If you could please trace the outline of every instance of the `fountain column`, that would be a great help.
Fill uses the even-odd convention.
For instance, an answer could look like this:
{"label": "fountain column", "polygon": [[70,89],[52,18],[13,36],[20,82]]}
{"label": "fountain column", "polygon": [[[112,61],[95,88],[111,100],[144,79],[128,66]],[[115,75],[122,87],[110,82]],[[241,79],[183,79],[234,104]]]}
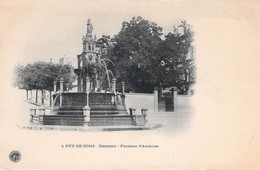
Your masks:
{"label": "fountain column", "polygon": [[53,82],[54,86],[54,91],[53,89],[54,93],[55,94],[56,94],[57,88],[56,89],[57,83],[57,81],[55,81]]}
{"label": "fountain column", "polygon": [[81,79],[79,75],[77,81],[78,88],[78,92],[81,92]]}
{"label": "fountain column", "polygon": [[60,107],[62,107],[62,99],[63,85],[64,79],[62,78],[60,78]]}
{"label": "fountain column", "polygon": [[66,83],[66,92],[69,92],[69,83]]}
{"label": "fountain column", "polygon": [[122,94],[126,93],[125,92],[125,83],[126,82],[122,81]]}
{"label": "fountain column", "polygon": [[[79,92],[81,92],[81,77],[80,72],[77,79],[78,91]],[[77,56],[78,62],[78,69],[80,69],[81,68],[80,63],[81,63],[80,60],[81,55],[79,55]]]}
{"label": "fountain column", "polygon": [[90,85],[90,80],[88,76],[86,79],[86,89],[87,99],[87,103],[86,101],[88,108],[89,106],[89,99]]}
{"label": "fountain column", "polygon": [[98,79],[98,75],[99,74],[95,73],[95,79],[94,92],[97,92],[99,87]]}
{"label": "fountain column", "polygon": [[[56,80],[53,82],[54,86],[53,95],[56,94],[57,90],[57,81]],[[51,94],[51,90],[50,92],[50,105],[51,107],[54,103],[54,99],[52,95]]]}
{"label": "fountain column", "polygon": [[90,112],[91,108],[89,106],[89,99],[90,85],[90,81],[88,76],[86,79],[86,105],[83,109],[84,118],[84,122],[87,123],[90,121]]}
{"label": "fountain column", "polygon": [[101,90],[101,83],[99,79],[99,77],[96,82],[97,82],[97,91],[100,92]]}
{"label": "fountain column", "polygon": [[82,87],[84,93],[85,91],[86,93],[86,80],[87,82],[86,77],[86,73],[84,71],[83,76],[83,89]]}
{"label": "fountain column", "polygon": [[112,81],[112,93],[116,93],[116,78],[113,78]]}

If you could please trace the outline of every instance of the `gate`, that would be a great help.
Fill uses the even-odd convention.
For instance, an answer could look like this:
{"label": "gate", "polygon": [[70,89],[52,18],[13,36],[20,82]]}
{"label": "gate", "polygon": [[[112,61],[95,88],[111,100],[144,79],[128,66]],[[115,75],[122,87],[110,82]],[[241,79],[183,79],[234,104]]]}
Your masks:
{"label": "gate", "polygon": [[173,89],[169,90],[167,90],[159,89],[158,92],[158,111],[174,111],[174,96]]}

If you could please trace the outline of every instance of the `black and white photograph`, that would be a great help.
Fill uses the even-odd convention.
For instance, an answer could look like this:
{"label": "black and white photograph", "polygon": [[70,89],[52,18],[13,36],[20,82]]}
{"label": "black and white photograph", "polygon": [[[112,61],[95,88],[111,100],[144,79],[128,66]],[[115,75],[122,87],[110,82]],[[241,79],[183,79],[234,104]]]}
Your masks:
{"label": "black and white photograph", "polygon": [[9,1],[1,0],[0,5],[0,111],[0,169],[7,169],[216,169],[250,169],[255,170],[260,168],[260,109],[258,105],[260,73],[258,52],[260,41],[260,3],[256,1],[181,1],[177,0],[129,1],[114,0],[110,1],[57,0],[53,1],[13,0]]}

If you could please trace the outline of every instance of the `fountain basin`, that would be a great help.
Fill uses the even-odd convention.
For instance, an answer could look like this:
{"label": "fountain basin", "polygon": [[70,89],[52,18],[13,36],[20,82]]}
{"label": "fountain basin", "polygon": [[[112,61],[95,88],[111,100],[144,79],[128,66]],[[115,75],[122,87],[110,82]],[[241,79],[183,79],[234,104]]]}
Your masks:
{"label": "fountain basin", "polygon": [[[90,113],[90,117],[89,121],[86,121],[86,115],[84,115],[83,110],[87,103],[86,98],[86,93],[62,93],[54,95],[54,105],[52,110],[49,115],[31,115],[31,122],[46,125],[54,125],[77,126],[85,126],[83,125],[92,126],[130,126],[144,126],[147,122],[146,118],[146,114],[138,115],[134,115],[128,114],[125,104],[125,94],[105,93],[89,93],[89,107],[91,108]],[[62,97],[62,102],[60,105],[60,94]]]}
{"label": "fountain basin", "polygon": [[[92,92],[90,93],[89,94],[89,106],[91,109],[90,114],[93,115],[111,115],[115,114],[126,115],[128,114],[127,111],[125,104],[125,94],[105,93]],[[87,97],[86,93],[62,93],[62,103],[60,106],[60,99],[59,94],[54,95],[54,105],[51,114],[58,115],[83,115],[83,108],[86,106],[87,102]]]}
{"label": "fountain basin", "polygon": [[92,126],[143,126],[146,124],[147,120],[146,121],[146,116],[142,115],[95,115],[90,116],[90,121],[88,122],[84,121],[84,115],[42,115],[38,117],[41,117],[38,122],[39,124],[48,125],[53,125],[74,126],[85,126],[83,125]]}

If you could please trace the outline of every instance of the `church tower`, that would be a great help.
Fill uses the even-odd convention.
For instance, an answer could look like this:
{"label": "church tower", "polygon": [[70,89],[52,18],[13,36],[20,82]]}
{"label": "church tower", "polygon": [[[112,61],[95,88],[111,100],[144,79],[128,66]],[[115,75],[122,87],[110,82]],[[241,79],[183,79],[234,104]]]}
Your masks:
{"label": "church tower", "polygon": [[93,28],[91,21],[91,19],[88,19],[87,24],[87,32],[85,36],[84,35],[82,39],[83,49],[83,53],[87,54],[86,55],[87,63],[95,63],[97,59],[96,46],[96,36],[93,38],[92,32]]}
{"label": "church tower", "polygon": [[96,47],[96,36],[93,37],[92,33],[93,29],[92,22],[91,24],[91,19],[88,19],[87,24],[87,30],[86,35],[82,37],[83,50],[81,54],[77,56],[78,62],[78,68],[74,70],[75,73],[78,77],[78,92],[85,92],[86,90],[86,77],[92,78],[93,80],[93,76],[96,76],[95,70],[95,66],[100,59],[100,57],[98,54]]}

